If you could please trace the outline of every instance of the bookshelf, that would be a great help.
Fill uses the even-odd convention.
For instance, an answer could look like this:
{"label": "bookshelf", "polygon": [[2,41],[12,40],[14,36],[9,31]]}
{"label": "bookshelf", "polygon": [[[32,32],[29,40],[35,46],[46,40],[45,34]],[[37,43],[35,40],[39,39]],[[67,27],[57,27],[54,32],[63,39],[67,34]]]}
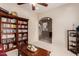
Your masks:
{"label": "bookshelf", "polygon": [[27,21],[23,20],[20,20],[20,19],[16,22],[18,22],[17,25],[18,30],[17,31],[18,37],[18,41],[19,45],[23,44],[27,44],[28,42],[28,21],[26,20]]}
{"label": "bookshelf", "polygon": [[4,48],[4,49],[6,52],[14,49],[18,48],[18,42],[20,46],[23,42],[24,43],[28,44],[28,19],[23,18],[11,15],[2,13],[0,11],[0,44],[3,44]]}
{"label": "bookshelf", "polygon": [[6,51],[8,51],[16,48],[16,19],[12,19],[4,17],[1,17],[1,24],[0,22],[1,26],[1,43],[3,44],[5,52]]}
{"label": "bookshelf", "polygon": [[79,53],[79,32],[78,32],[75,30],[67,30],[67,49],[76,55],[78,55]]}

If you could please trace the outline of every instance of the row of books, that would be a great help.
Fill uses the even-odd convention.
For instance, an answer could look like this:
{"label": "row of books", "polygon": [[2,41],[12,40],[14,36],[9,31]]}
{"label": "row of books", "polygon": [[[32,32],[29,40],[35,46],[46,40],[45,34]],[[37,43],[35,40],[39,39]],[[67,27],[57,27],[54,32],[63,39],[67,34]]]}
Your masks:
{"label": "row of books", "polygon": [[16,28],[16,25],[14,24],[2,24],[2,26],[0,27],[5,28]]}
{"label": "row of books", "polygon": [[19,29],[18,32],[27,32],[27,30],[25,29]]}
{"label": "row of books", "polygon": [[[3,22],[15,23],[16,23],[16,19],[4,18],[4,17],[0,20]],[[19,24],[27,24],[27,22],[23,21],[18,21]]]}
{"label": "row of books", "polygon": [[28,37],[23,37],[18,39],[19,41],[22,40],[26,40],[27,38]]}
{"label": "row of books", "polygon": [[8,35],[4,34],[0,37],[2,37],[2,39],[13,38],[15,38],[15,34],[6,34]]}
{"label": "row of books", "polygon": [[16,33],[16,30],[14,29],[2,29],[2,33]]}
{"label": "row of books", "polygon": [[11,38],[13,39],[2,39],[1,42],[2,43],[4,44],[14,42],[15,40],[15,38]]}
{"label": "row of books", "polygon": [[23,25],[18,25],[18,28],[27,28],[27,26]]}
{"label": "row of books", "polygon": [[27,24],[27,22],[23,21],[18,21],[19,24]]}
{"label": "row of books", "polygon": [[[12,43],[8,44],[10,45],[4,44],[3,47],[4,45],[4,50],[11,49],[16,47],[17,46]],[[9,46],[9,47],[8,48],[8,46]]]}
{"label": "row of books", "polygon": [[8,18],[10,19],[6,18],[2,18],[1,21],[4,22],[15,23],[16,23],[16,19],[12,19]]}
{"label": "row of books", "polygon": [[19,37],[23,37],[27,36],[27,34],[19,34]]}

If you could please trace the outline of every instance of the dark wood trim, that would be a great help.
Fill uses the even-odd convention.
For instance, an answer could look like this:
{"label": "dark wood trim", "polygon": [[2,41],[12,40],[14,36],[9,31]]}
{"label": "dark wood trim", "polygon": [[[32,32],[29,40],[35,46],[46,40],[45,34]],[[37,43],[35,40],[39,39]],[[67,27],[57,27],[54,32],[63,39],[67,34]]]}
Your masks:
{"label": "dark wood trim", "polygon": [[67,48],[69,51],[69,30],[67,30]]}
{"label": "dark wood trim", "polygon": [[0,44],[1,42],[1,16],[0,18]]}
{"label": "dark wood trim", "polygon": [[23,21],[27,20],[28,20],[28,19],[16,16],[8,14],[7,14],[0,12],[0,16],[3,17],[14,19],[25,20]]}

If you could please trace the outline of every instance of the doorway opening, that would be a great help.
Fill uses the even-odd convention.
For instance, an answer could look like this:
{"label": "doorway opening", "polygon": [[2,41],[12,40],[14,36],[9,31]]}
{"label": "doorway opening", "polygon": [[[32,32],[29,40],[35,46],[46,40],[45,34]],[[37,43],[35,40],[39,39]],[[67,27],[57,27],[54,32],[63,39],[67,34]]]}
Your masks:
{"label": "doorway opening", "polygon": [[43,17],[39,22],[39,40],[44,42],[51,43],[52,43],[52,18],[48,17]]}

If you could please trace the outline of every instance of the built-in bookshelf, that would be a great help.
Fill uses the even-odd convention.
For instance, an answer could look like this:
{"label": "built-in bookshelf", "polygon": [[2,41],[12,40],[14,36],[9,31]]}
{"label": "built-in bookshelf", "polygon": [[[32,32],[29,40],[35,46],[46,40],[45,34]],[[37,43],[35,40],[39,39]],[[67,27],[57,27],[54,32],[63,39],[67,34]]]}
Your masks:
{"label": "built-in bookshelf", "polygon": [[26,20],[18,20],[18,27],[17,25],[18,29],[18,32],[17,30],[18,36],[18,42],[20,45],[24,43],[27,43],[28,41],[28,21]]}
{"label": "built-in bookshelf", "polygon": [[19,45],[23,43],[26,43],[27,45],[28,41],[28,19],[23,18],[15,16],[2,13],[0,13],[0,44],[3,44],[5,52],[6,51],[8,51],[18,48],[18,43],[21,43]]}
{"label": "built-in bookshelf", "polygon": [[4,17],[1,17],[1,43],[3,44],[5,52],[6,51],[8,51],[16,48],[16,19],[12,19]]}

